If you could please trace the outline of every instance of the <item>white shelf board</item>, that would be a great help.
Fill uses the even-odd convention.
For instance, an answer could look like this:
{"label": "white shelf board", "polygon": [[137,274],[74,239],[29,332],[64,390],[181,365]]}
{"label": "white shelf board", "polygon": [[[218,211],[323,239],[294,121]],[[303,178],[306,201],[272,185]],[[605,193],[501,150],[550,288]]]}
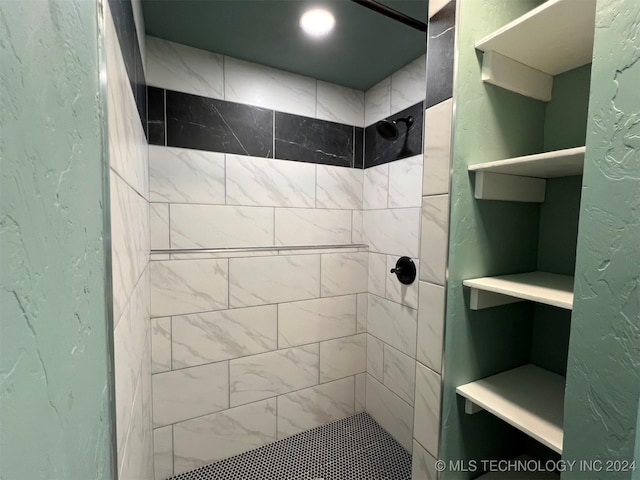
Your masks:
{"label": "white shelf board", "polygon": [[560,177],[582,175],[583,171],[584,159],[586,149],[583,145],[582,147],[571,148],[538,154],[516,157],[508,159],[477,164],[469,166],[469,171],[495,173],[528,177],[547,178],[555,178]]}
{"label": "white shelf board", "polygon": [[476,43],[476,48],[484,52],[492,51],[532,68],[553,76],[579,67],[592,62],[596,0],[548,0],[548,1],[482,39]]}
{"label": "white shelf board", "polygon": [[527,365],[457,387],[456,392],[461,396],[484,409],[557,452],[562,454],[563,436],[563,419],[565,378],[561,376],[533,365]]}
{"label": "white shelf board", "polygon": [[[571,310],[573,303],[573,291],[574,277],[543,272],[531,272],[527,273],[463,280],[463,285],[482,292],[489,292],[550,305]],[[501,304],[494,301],[492,306]]]}

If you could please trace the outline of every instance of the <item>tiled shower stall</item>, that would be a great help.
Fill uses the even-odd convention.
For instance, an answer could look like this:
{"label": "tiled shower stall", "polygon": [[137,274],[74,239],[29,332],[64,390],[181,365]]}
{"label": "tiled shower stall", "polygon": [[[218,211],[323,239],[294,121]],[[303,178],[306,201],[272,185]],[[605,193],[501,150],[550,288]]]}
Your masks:
{"label": "tiled shower stall", "polygon": [[[127,16],[111,3],[107,19],[107,65],[109,96],[114,283],[120,286],[114,293],[119,472],[122,478],[166,478],[365,410],[414,456],[414,478],[432,478],[430,455],[437,459],[447,229],[451,80],[442,82],[453,47],[454,2],[432,12],[429,57],[421,56],[365,92],[282,71],[155,38],[132,35],[145,30],[134,8],[128,32],[115,29]],[[377,120],[412,116],[414,120],[405,137],[390,141],[381,138],[374,127]],[[400,256],[410,256],[420,269],[419,281],[405,287],[389,272]],[[117,49],[118,43],[133,44],[139,49]],[[139,120],[142,109],[148,111],[148,124]],[[425,90],[432,77],[442,83]],[[137,95],[146,82],[147,96]]]}

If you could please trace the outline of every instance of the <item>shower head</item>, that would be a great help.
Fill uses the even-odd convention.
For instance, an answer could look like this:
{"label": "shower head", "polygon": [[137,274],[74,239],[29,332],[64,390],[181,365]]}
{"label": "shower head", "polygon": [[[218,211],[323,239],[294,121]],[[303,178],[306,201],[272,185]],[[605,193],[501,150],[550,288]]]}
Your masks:
{"label": "shower head", "polygon": [[376,130],[381,136],[387,140],[394,140],[398,138],[399,132],[397,124],[401,122],[406,124],[407,130],[412,125],[414,120],[412,116],[409,116],[405,118],[401,118],[394,120],[385,120],[379,121],[376,125]]}

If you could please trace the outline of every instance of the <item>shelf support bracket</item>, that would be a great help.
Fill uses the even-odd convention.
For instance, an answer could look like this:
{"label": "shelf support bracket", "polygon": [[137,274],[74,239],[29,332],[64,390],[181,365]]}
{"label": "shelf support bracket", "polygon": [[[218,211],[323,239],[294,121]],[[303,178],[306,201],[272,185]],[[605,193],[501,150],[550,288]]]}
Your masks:
{"label": "shelf support bracket", "polygon": [[497,200],[523,202],[543,203],[545,198],[546,180],[539,178],[493,173],[480,171],[476,171],[475,176],[475,198],[479,200]]}
{"label": "shelf support bracket", "polygon": [[482,81],[541,101],[548,102],[552,99],[553,76],[506,57],[493,51],[486,51],[483,56],[482,69]]}
{"label": "shelf support bracket", "polygon": [[524,300],[510,296],[473,288],[471,288],[470,297],[470,310],[479,310],[487,308],[520,302]]}
{"label": "shelf support bracket", "polygon": [[470,400],[469,399],[465,399],[465,414],[474,414],[484,410],[482,407],[474,403]]}

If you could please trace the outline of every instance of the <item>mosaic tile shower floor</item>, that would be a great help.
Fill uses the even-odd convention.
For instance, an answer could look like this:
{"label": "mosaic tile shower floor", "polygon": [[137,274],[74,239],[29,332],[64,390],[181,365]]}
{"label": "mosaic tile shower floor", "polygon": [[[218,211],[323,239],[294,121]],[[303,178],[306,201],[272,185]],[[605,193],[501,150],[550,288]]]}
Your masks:
{"label": "mosaic tile shower floor", "polygon": [[342,420],[304,432],[236,456],[213,463],[189,472],[175,476],[170,480],[411,480],[411,455],[367,413],[360,413]]}

